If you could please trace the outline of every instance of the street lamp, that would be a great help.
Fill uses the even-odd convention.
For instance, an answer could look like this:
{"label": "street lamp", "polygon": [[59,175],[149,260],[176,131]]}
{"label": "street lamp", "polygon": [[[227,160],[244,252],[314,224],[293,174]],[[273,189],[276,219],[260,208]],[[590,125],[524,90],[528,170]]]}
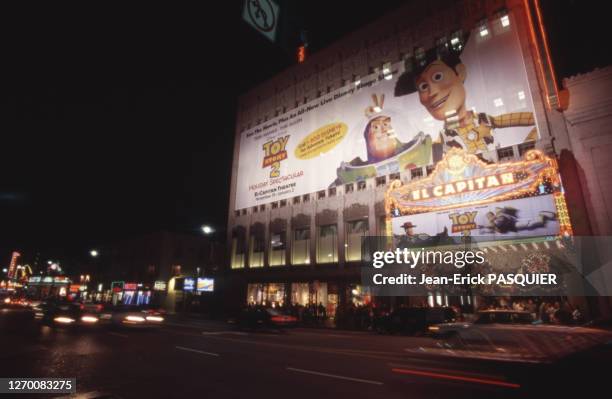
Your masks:
{"label": "street lamp", "polygon": [[98,252],[98,251],[94,249],[90,251],[90,255],[93,257],[97,257],[99,253]]}
{"label": "street lamp", "polygon": [[205,225],[201,228],[203,232],[203,233],[207,235],[213,233],[214,231],[214,230],[211,226]]}

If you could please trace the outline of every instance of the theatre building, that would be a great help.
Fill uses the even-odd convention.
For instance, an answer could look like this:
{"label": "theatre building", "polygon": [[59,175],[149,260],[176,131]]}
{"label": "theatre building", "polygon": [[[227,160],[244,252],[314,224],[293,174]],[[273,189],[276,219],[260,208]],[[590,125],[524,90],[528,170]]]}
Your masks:
{"label": "theatre building", "polygon": [[[248,303],[324,305],[329,316],[351,303],[358,306],[378,301],[361,281],[363,236],[393,236],[394,240],[423,240],[442,236],[491,236],[488,252],[506,267],[514,270],[537,265],[554,256],[557,238],[589,233],[588,221],[580,220],[574,228],[573,214],[582,215],[586,212],[579,181],[563,179],[564,170],[575,170],[575,165],[560,158],[562,151],[572,151],[563,110],[567,108],[567,94],[557,88],[537,1],[416,1],[353,33],[240,97],[237,114],[228,224],[228,300],[237,307]],[[384,300],[437,306],[454,303],[473,304],[474,296],[433,287],[423,298],[389,298]],[[539,251],[539,255],[521,253],[527,249]]]}

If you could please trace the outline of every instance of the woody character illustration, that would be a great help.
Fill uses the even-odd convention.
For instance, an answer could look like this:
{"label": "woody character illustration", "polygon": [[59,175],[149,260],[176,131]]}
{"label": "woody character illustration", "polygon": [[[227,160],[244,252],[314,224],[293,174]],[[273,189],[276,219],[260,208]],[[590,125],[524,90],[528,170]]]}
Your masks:
{"label": "woody character illustration", "polygon": [[396,236],[397,247],[400,248],[439,245],[447,241],[448,237],[448,229],[445,227],[443,231],[434,236],[424,233],[415,233],[414,230],[417,226],[410,221],[403,223],[400,227],[404,229],[405,235]]}
{"label": "woody character illustration", "polygon": [[[464,84],[469,72],[460,57],[464,47],[460,42],[451,43],[428,50],[420,57],[416,57],[406,65],[406,70],[399,78],[395,87],[395,96],[401,96],[418,92],[420,102],[434,119],[444,122],[444,126],[437,141],[442,147],[443,152],[454,147],[463,149],[472,154],[495,149],[496,145],[495,137],[503,132],[504,128],[520,126],[533,126],[523,141],[532,141],[537,139],[537,133],[533,112],[513,112],[494,116],[486,113],[479,113],[468,109],[466,105],[467,94]],[[441,151],[434,150],[434,158],[442,157]]]}
{"label": "woody character illustration", "polygon": [[541,211],[534,219],[520,219],[518,214],[519,210],[512,207],[503,207],[501,208],[496,208],[495,212],[487,212],[486,216],[487,222],[485,226],[480,226],[481,232],[505,234],[512,232],[527,231],[545,227],[549,221],[553,221],[557,220],[557,216],[555,212],[547,211]]}

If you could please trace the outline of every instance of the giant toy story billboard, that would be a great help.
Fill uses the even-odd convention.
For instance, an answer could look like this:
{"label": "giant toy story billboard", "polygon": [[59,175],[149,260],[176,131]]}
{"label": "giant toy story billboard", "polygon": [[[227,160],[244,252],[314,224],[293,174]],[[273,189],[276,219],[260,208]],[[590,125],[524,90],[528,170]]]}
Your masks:
{"label": "giant toy story billboard", "polygon": [[322,190],[330,187],[437,163],[452,148],[460,149],[470,154],[483,153],[486,158],[489,150],[538,139],[533,103],[522,52],[516,31],[512,22],[509,26],[493,28],[485,38],[477,30],[458,36],[434,48],[417,51],[409,61],[395,64],[379,74],[370,75],[241,133],[235,207],[240,209]]}

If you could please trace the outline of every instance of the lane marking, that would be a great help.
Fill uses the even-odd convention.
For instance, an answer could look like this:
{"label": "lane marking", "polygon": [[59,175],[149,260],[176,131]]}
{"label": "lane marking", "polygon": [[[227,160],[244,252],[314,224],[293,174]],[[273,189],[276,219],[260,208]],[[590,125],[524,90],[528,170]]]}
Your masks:
{"label": "lane marking", "polygon": [[179,346],[175,346],[176,349],[186,351],[197,353],[210,356],[216,356],[216,357],[220,356],[219,354],[215,353],[198,350],[196,349]]}
{"label": "lane marking", "polygon": [[466,377],[457,375],[446,374],[430,372],[414,370],[402,369],[394,368],[390,370],[395,373],[412,375],[429,377],[434,378],[477,383],[489,385],[493,385],[511,388],[518,388],[522,387],[519,384],[511,383],[503,381],[479,378],[470,377]]}
{"label": "lane marking", "polygon": [[298,336],[302,335],[303,336],[320,336],[333,337],[342,338],[353,337],[350,335],[330,334],[328,333],[313,333],[307,332],[309,333],[303,332],[291,332],[290,336],[291,335]]}
{"label": "lane marking", "polygon": [[245,332],[231,331],[202,331],[202,335],[218,335],[225,334],[234,335],[245,336],[249,335],[249,334]]}
{"label": "lane marking", "polygon": [[128,335],[114,332],[110,332],[107,334],[112,335],[124,338],[128,338]]}
{"label": "lane marking", "polygon": [[289,367],[286,367],[287,370],[301,373],[322,376],[326,377],[339,379],[363,383],[375,385],[383,385],[383,383],[378,381],[368,380],[350,377],[331,374],[320,372]]}

